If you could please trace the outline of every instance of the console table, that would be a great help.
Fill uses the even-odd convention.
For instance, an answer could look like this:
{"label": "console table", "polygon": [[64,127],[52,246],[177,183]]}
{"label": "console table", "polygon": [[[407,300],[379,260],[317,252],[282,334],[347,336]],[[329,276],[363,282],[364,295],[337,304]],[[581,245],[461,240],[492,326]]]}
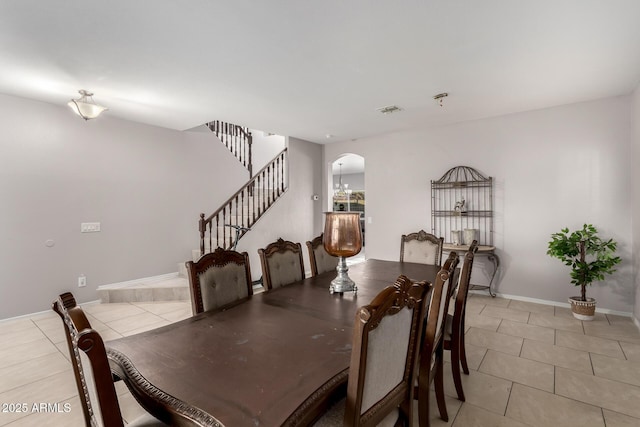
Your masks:
{"label": "console table", "polygon": [[[493,270],[488,284],[475,284],[471,283],[469,289],[474,290],[487,290],[492,297],[497,296],[493,290],[493,283],[500,266],[500,259],[496,252],[495,246],[479,245],[475,255],[487,257],[488,260],[492,262],[493,266]],[[443,246],[443,252],[448,252],[455,251],[460,256],[464,256],[464,253],[469,250],[469,245],[456,245],[445,243]]]}

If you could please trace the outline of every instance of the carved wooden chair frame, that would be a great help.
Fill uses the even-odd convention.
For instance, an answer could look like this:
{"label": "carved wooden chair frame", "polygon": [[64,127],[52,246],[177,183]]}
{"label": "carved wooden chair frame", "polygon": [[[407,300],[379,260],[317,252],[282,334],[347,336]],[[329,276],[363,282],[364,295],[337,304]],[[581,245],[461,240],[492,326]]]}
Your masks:
{"label": "carved wooden chair frame", "polygon": [[193,313],[195,314],[204,312],[204,306],[200,279],[200,275],[211,268],[222,267],[231,263],[244,266],[245,270],[248,296],[253,295],[253,286],[250,265],[249,256],[247,252],[239,252],[218,247],[215,251],[204,255],[195,262],[191,261],[186,262],[186,267],[188,272]]}
{"label": "carved wooden chair frame", "polygon": [[[429,285],[424,282],[413,282],[405,276],[400,276],[393,285],[386,288],[377,295],[369,305],[360,308],[356,315],[354,331],[354,339],[350,365],[345,412],[344,426],[376,426],[392,411],[399,407],[399,421],[404,425],[411,425],[412,409],[414,397],[414,383],[418,366],[418,357],[427,305],[427,297],[430,290]],[[379,401],[375,403],[363,413],[361,413],[364,386],[367,374],[366,367],[369,333],[377,327],[385,316],[394,315],[406,307],[413,309],[405,370],[402,381],[397,385]],[[373,371],[367,375],[376,375]]]}
{"label": "carved wooden chair frame", "polygon": [[99,409],[105,426],[123,426],[123,421],[103,341],[100,335],[91,326],[82,309],[78,306],[72,294],[67,292],[60,295],[52,304],[52,308],[62,319],[77,387],[84,414],[86,425],[92,427],[94,410],[91,403],[89,391],[87,387],[80,357],[79,351],[83,351],[89,359],[92,369],[92,373],[96,388],[99,392],[96,397],[99,401]]}
{"label": "carved wooden chair frame", "polygon": [[268,259],[273,255],[277,253],[284,253],[289,251],[298,254],[299,258],[301,273],[301,277],[305,278],[302,248],[301,244],[289,241],[286,241],[280,238],[275,242],[271,243],[264,248],[258,249],[261,262],[261,266],[263,274],[263,285],[266,290],[272,290],[272,283]]}
{"label": "carved wooden chair frame", "polygon": [[319,235],[310,241],[307,241],[306,244],[308,251],[310,263],[311,273],[312,277],[318,275],[318,269],[315,254],[315,249],[322,245],[323,245],[323,234]]}
{"label": "carved wooden chair frame", "polygon": [[452,375],[459,400],[465,401],[465,399],[460,372],[460,365],[462,365],[464,373],[468,375],[469,371],[466,356],[464,337],[465,323],[466,304],[475,252],[477,251],[478,243],[475,239],[466,253],[464,258],[457,291],[455,298],[453,316],[448,315],[447,326],[450,329],[445,336],[443,345],[445,350],[450,350],[451,354]]}
{"label": "carved wooden chair frame", "polygon": [[440,238],[432,234],[428,233],[423,230],[418,231],[420,232],[411,233],[406,235],[402,235],[401,240],[400,258],[400,262],[404,262],[404,249],[405,243],[413,240],[422,241],[428,241],[438,246],[438,250],[436,254],[436,261],[435,265],[441,265],[442,255],[444,242],[444,238],[440,237]]}
{"label": "carved wooden chair frame", "polygon": [[444,392],[443,371],[443,352],[444,330],[450,297],[451,284],[458,262],[457,252],[451,252],[442,269],[438,273],[432,291],[431,303],[428,312],[426,325],[423,335],[423,339],[420,351],[417,387],[413,397],[418,399],[418,409],[420,424],[428,427],[430,423],[430,413],[429,406],[430,394],[429,390],[430,384],[434,382],[436,398],[441,420],[448,421]]}

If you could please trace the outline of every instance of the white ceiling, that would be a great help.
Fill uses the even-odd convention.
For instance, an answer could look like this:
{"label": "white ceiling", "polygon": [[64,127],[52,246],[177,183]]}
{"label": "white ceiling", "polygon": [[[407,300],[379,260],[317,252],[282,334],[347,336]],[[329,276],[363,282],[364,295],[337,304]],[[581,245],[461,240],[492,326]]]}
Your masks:
{"label": "white ceiling", "polygon": [[[640,0],[404,0],[400,1],[340,0],[307,1],[293,0],[174,1],[88,0],[1,0],[0,5],[0,92],[63,105],[81,89],[95,92],[94,100],[108,107],[110,116],[176,129],[189,129],[216,118],[267,131],[322,143],[348,140],[420,126],[438,125],[630,93],[640,80]],[[404,111],[384,116],[375,109],[395,103]],[[442,91],[450,94],[441,109],[431,97]]]}

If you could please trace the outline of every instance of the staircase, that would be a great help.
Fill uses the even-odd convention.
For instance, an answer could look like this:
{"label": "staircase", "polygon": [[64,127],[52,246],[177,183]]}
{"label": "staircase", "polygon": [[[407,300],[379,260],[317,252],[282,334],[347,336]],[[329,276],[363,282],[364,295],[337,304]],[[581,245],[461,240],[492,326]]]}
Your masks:
{"label": "staircase", "polygon": [[253,178],[252,153],[252,135],[248,128],[233,124],[220,121],[213,121],[205,124],[220,140],[249,172],[249,178]]}
{"label": "staircase", "polygon": [[200,255],[214,251],[217,247],[228,249],[234,248],[238,240],[247,233],[250,229],[288,188],[288,180],[287,149],[285,148],[269,163],[257,173],[239,190],[232,196],[217,210],[206,218],[204,213],[201,213],[199,222],[200,242]]}
{"label": "staircase", "polygon": [[[286,148],[279,153],[261,170],[252,176],[252,136],[247,128],[215,120],[206,124],[239,161],[250,172],[250,179],[218,209],[207,217],[202,213],[199,221],[200,241],[199,250],[194,250],[192,256],[194,261],[204,254],[213,251],[218,247],[229,249],[234,248],[237,243],[288,188],[288,161]],[[184,300],[190,300],[189,286],[184,262],[178,264],[178,272],[165,275],[100,286],[97,294],[103,302],[138,302]]]}

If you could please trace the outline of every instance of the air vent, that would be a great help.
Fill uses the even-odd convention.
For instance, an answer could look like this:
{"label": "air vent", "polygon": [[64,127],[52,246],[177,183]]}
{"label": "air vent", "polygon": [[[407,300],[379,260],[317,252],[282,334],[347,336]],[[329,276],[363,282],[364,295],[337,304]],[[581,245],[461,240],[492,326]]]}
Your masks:
{"label": "air vent", "polygon": [[387,106],[376,109],[376,111],[378,111],[385,115],[401,111],[403,109],[395,105],[390,105],[392,106]]}

